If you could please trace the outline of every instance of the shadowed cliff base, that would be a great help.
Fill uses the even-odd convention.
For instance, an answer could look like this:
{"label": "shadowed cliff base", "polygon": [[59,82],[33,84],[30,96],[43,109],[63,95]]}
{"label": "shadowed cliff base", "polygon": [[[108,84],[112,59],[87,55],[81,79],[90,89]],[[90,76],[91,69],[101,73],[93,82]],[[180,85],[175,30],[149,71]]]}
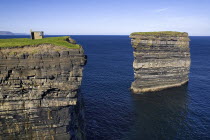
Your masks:
{"label": "shadowed cliff base", "polygon": [[[150,92],[142,94],[132,94],[133,98],[134,105],[134,109],[136,110],[135,120],[136,120],[134,124],[132,125],[131,130],[126,136],[124,139],[130,139],[134,140],[145,139],[177,139],[181,138],[179,137],[185,135],[185,132],[180,130],[189,127],[186,121],[187,116],[188,112],[188,102],[189,98],[188,91],[188,84],[184,85],[179,87],[174,88],[166,89],[162,91]],[[185,137],[189,139],[189,136]]]}
{"label": "shadowed cliff base", "polygon": [[133,84],[132,83],[131,90],[133,93],[143,93],[150,92],[161,91],[161,90],[173,88],[178,87],[184,85],[185,85],[189,82],[187,81],[189,80],[185,81],[175,84],[168,84],[167,86],[167,84],[163,86],[155,86],[151,88],[147,87],[149,88],[141,88],[143,89],[139,88],[135,88],[135,85]]}

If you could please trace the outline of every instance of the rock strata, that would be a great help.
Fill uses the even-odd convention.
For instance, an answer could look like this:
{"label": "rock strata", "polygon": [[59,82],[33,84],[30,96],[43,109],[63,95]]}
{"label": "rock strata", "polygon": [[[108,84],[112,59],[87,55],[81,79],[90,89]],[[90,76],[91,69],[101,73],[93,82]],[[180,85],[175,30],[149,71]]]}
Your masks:
{"label": "rock strata", "polygon": [[[82,109],[80,99],[78,92],[81,84],[83,73],[82,74],[83,68],[86,62],[86,57],[82,48],[76,49],[66,48],[68,47],[57,46],[50,44],[39,44],[41,45],[14,47],[0,48],[0,139],[75,139],[80,139],[84,138],[82,119]],[[75,41],[69,38],[68,43],[75,43]]]}
{"label": "rock strata", "polygon": [[157,91],[164,89],[173,87],[180,86],[188,82],[189,79],[188,76],[189,73],[191,60],[190,59],[189,38],[187,33],[183,32],[137,32],[130,35],[132,45],[134,49],[134,60],[133,64],[135,80],[132,84],[130,89],[135,93],[139,93]]}

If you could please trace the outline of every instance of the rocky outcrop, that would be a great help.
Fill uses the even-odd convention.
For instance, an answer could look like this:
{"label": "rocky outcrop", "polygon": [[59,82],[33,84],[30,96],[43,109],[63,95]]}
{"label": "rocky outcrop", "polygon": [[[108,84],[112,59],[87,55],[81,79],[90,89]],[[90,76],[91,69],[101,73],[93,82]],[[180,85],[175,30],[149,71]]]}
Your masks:
{"label": "rocky outcrop", "polygon": [[190,59],[189,38],[187,33],[177,32],[142,32],[138,33],[132,33],[130,36],[133,48],[134,48],[134,60],[133,64],[135,79],[131,86],[131,90],[135,93],[150,92],[178,86],[180,86],[188,82],[188,75],[190,67],[191,60]]}
{"label": "rocky outcrop", "polygon": [[[82,109],[80,99],[78,92],[81,84],[83,73],[82,74],[83,68],[86,62],[86,57],[82,48],[77,49],[73,49],[65,47],[57,46],[50,44],[39,44],[41,45],[4,48],[0,48],[0,139],[75,139],[81,139],[84,137],[82,120]],[[69,43],[75,43],[71,38]]]}

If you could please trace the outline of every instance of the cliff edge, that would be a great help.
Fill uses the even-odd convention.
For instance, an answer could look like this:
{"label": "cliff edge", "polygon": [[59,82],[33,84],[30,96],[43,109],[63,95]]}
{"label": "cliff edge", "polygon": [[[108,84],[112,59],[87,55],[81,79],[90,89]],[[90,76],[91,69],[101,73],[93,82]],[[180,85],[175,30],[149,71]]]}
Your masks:
{"label": "cliff edge", "polygon": [[86,55],[85,55],[82,47],[77,44],[74,40],[68,37],[59,37],[55,38],[47,38],[42,40],[18,39],[8,39],[0,40],[1,44],[0,49],[0,139],[74,139],[72,138],[80,139],[84,138],[83,125],[79,119],[82,118],[80,96],[78,93],[81,83],[83,74],[83,67],[86,63]]}
{"label": "cliff edge", "polygon": [[188,76],[190,68],[190,62],[191,64],[190,55],[189,42],[190,40],[187,33],[183,32],[176,32],[167,31],[163,32],[137,32],[130,35],[132,45],[134,49],[134,60],[133,64],[135,79],[131,86],[131,90],[135,93],[151,92],[173,87],[180,86],[188,82],[189,79]]}

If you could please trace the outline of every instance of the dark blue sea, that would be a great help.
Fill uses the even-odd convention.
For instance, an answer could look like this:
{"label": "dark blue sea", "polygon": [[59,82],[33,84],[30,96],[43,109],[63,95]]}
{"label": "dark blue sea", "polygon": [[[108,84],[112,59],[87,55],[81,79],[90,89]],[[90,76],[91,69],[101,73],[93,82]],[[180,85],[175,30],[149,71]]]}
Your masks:
{"label": "dark blue sea", "polygon": [[[181,87],[164,90],[159,92],[143,94],[143,95],[132,94],[129,90],[131,84],[134,79],[132,64],[133,62],[133,50],[128,36],[82,36],[70,36],[82,45],[88,58],[88,62],[84,69],[84,74],[81,89],[81,94],[83,98],[85,110],[85,118],[87,138],[89,140],[139,140],[143,139],[148,140],[158,139],[163,140],[179,139],[183,140],[210,139],[210,37],[192,36],[190,44],[191,54],[191,66],[190,79],[188,84]],[[8,38],[27,37],[29,36],[0,36],[0,38]]]}

